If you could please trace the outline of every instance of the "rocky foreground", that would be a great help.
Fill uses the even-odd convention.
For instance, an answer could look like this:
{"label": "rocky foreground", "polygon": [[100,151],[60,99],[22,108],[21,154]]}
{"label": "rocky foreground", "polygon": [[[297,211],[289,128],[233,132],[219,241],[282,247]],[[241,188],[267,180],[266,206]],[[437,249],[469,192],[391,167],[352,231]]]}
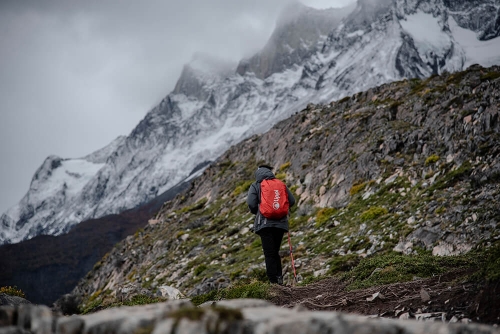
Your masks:
{"label": "rocky foreground", "polygon": [[304,308],[298,307],[293,309],[279,308],[266,301],[251,299],[238,299],[207,303],[196,308],[189,300],[177,300],[150,305],[113,308],[87,315],[61,316],[55,314],[46,306],[25,305],[0,307],[0,334],[29,333],[43,334],[56,333],[60,334],[115,333],[139,333],[143,334],[178,333],[191,333],[195,334],[212,333],[289,333],[334,333],[338,334],[367,333],[378,334],[391,333],[500,333],[500,329],[492,326],[469,324],[447,324],[436,322],[391,320],[387,319],[373,319],[369,317],[322,311],[308,311]]}

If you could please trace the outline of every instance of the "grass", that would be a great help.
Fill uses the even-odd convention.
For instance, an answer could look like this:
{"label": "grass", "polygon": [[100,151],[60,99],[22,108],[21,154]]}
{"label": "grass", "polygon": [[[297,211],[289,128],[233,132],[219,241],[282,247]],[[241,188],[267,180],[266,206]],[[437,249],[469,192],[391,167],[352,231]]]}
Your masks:
{"label": "grass", "polygon": [[487,73],[482,75],[480,79],[481,79],[482,82],[487,81],[492,81],[498,78],[500,78],[500,72],[489,72]]}
{"label": "grass", "polygon": [[207,198],[203,198],[201,199],[192,205],[191,206],[187,206],[182,208],[179,213],[185,213],[202,209],[204,207],[208,200]]}
{"label": "grass", "polygon": [[316,214],[316,227],[320,227],[331,219],[334,213],[335,214],[337,210],[334,208],[321,208]]}
{"label": "grass", "polygon": [[479,265],[480,270],[473,276],[477,280],[487,279],[485,280],[489,281],[500,281],[500,241],[497,242],[484,251],[474,252],[471,253],[470,256],[475,256],[480,266]]}
{"label": "grass", "polygon": [[145,295],[134,295],[130,299],[119,302],[117,301],[110,302],[106,302],[101,298],[96,298],[88,303],[84,308],[80,308],[80,314],[87,314],[95,312],[99,310],[116,307],[125,306],[132,306],[152,304],[161,302],[165,302],[167,299],[163,297],[152,297]]}
{"label": "grass", "polygon": [[385,208],[375,206],[377,207],[372,207],[365,211],[360,215],[360,220],[362,221],[366,221],[373,220],[388,213],[388,210]]}
{"label": "grass", "polygon": [[425,160],[425,165],[427,166],[436,162],[441,158],[437,155],[434,154],[430,156]]}
{"label": "grass", "polygon": [[445,273],[454,269],[474,267],[476,264],[472,257],[465,256],[459,257],[438,257],[428,254],[424,254],[408,256],[397,253],[391,253],[386,255],[380,255],[362,259],[359,264],[350,271],[343,275],[343,279],[351,282],[348,286],[348,290],[353,290],[386,284],[410,281],[416,278],[426,278]]}
{"label": "grass", "polygon": [[[415,255],[405,255],[391,251],[384,254],[376,254],[370,257],[362,258],[354,254],[333,257],[327,264],[331,267],[326,275],[334,275],[349,283],[347,289],[349,291],[387,284],[411,281],[418,278],[427,278],[459,269],[475,269],[476,273],[468,278],[472,280],[479,280],[496,281],[500,280],[500,241],[488,248],[478,249],[464,255],[443,257],[433,256],[429,252],[421,251]],[[270,284],[256,281],[248,283],[236,284],[225,289],[215,290],[203,295],[195,296],[192,300],[193,304],[198,305],[208,301],[215,301],[224,299],[247,298],[255,298],[268,300],[272,297],[270,293]],[[300,285],[311,284],[326,277],[312,277],[311,274],[304,273],[305,280]]]}
{"label": "grass", "polygon": [[374,184],[375,183],[372,179],[372,181],[366,182],[358,182],[354,184],[351,188],[349,192],[351,196],[353,196],[357,194],[366,188],[366,186],[370,186]]}
{"label": "grass", "polygon": [[198,266],[194,271],[194,275],[197,276],[201,274],[201,273],[207,269],[207,266],[204,264],[202,264]]}
{"label": "grass", "polygon": [[444,175],[444,177],[440,178],[429,188],[429,192],[433,192],[436,190],[454,186],[458,182],[463,179],[469,176],[472,170],[472,166],[469,161],[465,161],[461,166],[456,169],[451,171]]}
{"label": "grass", "polygon": [[246,192],[247,192],[253,182],[254,181],[248,180],[246,181],[244,181],[240,182],[232,193],[231,195],[234,197],[236,197],[240,195],[241,193]]}
{"label": "grass", "polygon": [[279,167],[279,171],[282,172],[286,171],[291,165],[291,162],[289,161],[283,164]]}
{"label": "grass", "polygon": [[22,290],[17,288],[17,286],[2,286],[4,287],[0,287],[0,293],[3,293],[11,296],[15,296],[23,298],[26,298],[25,294]]}
{"label": "grass", "polygon": [[257,281],[255,281],[248,284],[236,284],[227,288],[222,289],[218,290],[214,290],[206,294],[199,295],[192,298],[191,302],[195,305],[199,305],[208,301],[216,301],[224,299],[252,298],[261,299],[269,299],[270,296],[269,293],[270,284]]}

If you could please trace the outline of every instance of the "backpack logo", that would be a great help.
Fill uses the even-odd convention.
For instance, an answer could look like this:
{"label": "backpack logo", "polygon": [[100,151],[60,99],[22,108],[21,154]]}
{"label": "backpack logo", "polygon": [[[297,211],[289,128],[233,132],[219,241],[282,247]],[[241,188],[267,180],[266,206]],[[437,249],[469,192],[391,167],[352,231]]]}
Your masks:
{"label": "backpack logo", "polygon": [[263,180],[261,183],[261,192],[260,211],[263,216],[270,219],[281,219],[287,215],[289,207],[288,196],[286,191],[286,187],[284,183],[278,179],[273,179],[271,180]]}
{"label": "backpack logo", "polygon": [[279,203],[280,197],[279,190],[274,190],[275,195],[273,204],[273,208],[276,210],[278,210],[280,208],[280,204]]}

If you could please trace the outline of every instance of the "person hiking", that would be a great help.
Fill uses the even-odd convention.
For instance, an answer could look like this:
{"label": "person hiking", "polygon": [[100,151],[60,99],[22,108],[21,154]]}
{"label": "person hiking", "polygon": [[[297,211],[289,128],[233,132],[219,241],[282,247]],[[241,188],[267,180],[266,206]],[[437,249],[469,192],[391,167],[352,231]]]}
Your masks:
{"label": "person hiking", "polygon": [[250,212],[255,215],[254,226],[254,232],[260,236],[262,242],[262,246],[265,258],[266,272],[270,282],[282,285],[283,281],[281,260],[279,252],[284,233],[288,231],[288,209],[295,204],[295,198],[285,184],[276,178],[272,171],[272,167],[265,165],[260,165],[255,173],[256,181],[250,186],[247,197],[247,202]]}

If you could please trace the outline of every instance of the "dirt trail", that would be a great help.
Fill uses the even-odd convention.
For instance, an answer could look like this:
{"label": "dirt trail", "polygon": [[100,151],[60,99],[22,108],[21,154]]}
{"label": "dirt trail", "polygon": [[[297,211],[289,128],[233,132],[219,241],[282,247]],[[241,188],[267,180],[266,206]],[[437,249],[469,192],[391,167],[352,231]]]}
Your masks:
{"label": "dirt trail", "polygon": [[281,306],[291,308],[300,305],[311,310],[320,310],[339,311],[377,317],[396,318],[412,318],[420,320],[428,320],[452,322],[472,322],[492,324],[500,324],[500,282],[479,284],[480,283],[462,283],[469,272],[465,271],[457,271],[438,276],[402,283],[398,283],[351,291],[346,290],[346,283],[334,278],[326,279],[303,287],[275,286],[272,290],[273,297],[272,302]]}

